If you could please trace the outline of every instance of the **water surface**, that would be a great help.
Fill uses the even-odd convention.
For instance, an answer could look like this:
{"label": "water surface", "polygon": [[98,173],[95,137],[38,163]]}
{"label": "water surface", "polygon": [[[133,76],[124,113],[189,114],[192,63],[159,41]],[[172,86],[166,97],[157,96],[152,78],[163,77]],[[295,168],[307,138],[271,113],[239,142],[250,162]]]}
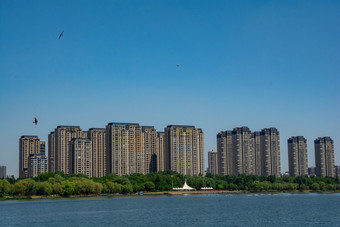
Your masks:
{"label": "water surface", "polygon": [[340,193],[326,194],[311,193],[303,194],[296,194],[283,193],[279,194],[216,194],[177,196],[147,196],[131,197],[51,200],[9,201],[0,202],[0,226],[340,226],[340,215],[339,211],[340,201]]}

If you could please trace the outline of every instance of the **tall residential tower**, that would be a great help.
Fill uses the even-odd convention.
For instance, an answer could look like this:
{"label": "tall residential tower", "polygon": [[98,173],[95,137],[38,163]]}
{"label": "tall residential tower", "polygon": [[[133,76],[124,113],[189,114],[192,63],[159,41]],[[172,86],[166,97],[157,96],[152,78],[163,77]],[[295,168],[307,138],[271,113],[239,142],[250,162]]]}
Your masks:
{"label": "tall residential tower", "polygon": [[288,151],[289,171],[289,176],[294,176],[292,177],[308,175],[308,168],[307,147],[307,140],[302,136],[295,136],[297,137],[292,137],[288,139]]}
{"label": "tall residential tower", "polygon": [[193,126],[173,125],[169,125],[165,130],[165,138],[166,168],[177,172],[183,174],[194,175],[205,174],[204,165],[204,134],[202,129]]}
{"label": "tall residential tower", "polygon": [[334,177],[335,175],[334,162],[334,147],[333,140],[329,137],[319,137],[314,141],[315,149],[315,155],[316,171],[316,175],[320,177],[326,177],[324,176]]}

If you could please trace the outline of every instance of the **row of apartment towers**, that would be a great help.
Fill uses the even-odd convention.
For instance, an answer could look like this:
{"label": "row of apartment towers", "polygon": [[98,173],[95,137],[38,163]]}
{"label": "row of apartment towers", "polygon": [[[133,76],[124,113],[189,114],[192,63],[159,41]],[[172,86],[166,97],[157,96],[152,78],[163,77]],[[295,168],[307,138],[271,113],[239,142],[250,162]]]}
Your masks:
{"label": "row of apartment towers", "polygon": [[[279,131],[275,128],[266,128],[260,131],[255,132],[251,132],[248,127],[239,127],[229,131],[224,131],[217,134],[217,149],[208,153],[208,172],[215,174],[229,175],[232,174],[236,175],[241,174],[251,174],[263,176],[267,176],[271,175],[280,176],[280,144]],[[288,146],[289,176],[299,176],[308,175],[307,140],[301,136],[288,138]],[[334,164],[334,147],[333,140],[329,137],[319,137],[314,141],[315,147],[316,176],[328,176],[335,177]]]}
{"label": "row of apartment towers", "polygon": [[33,177],[43,172],[49,172],[62,171],[67,174],[84,174],[90,177],[101,177],[111,173],[117,174],[118,176],[136,173],[141,173],[146,174],[151,172],[162,171],[169,169],[184,174],[195,175],[204,174],[204,132],[199,128],[193,126],[173,125],[168,125],[163,132],[157,132],[153,126],[143,126],[133,123],[110,123],[104,128],[92,128],[87,131],[83,131],[79,126],[57,126],[54,131],[48,135],[48,157],[45,156],[45,142],[41,141],[37,136],[22,136],[19,140],[19,177]]}

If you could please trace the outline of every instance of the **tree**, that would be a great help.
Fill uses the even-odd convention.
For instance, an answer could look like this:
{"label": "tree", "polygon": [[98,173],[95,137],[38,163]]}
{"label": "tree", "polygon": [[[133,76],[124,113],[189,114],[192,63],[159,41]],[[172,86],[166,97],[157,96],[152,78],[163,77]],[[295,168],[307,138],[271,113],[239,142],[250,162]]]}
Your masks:
{"label": "tree", "polygon": [[155,184],[153,182],[149,181],[147,181],[144,185],[146,191],[154,191],[155,189]]}
{"label": "tree", "polygon": [[122,188],[122,193],[125,194],[131,194],[133,192],[133,188],[131,184],[126,184],[128,185],[123,185]]}
{"label": "tree", "polygon": [[106,184],[107,188],[107,192],[110,193],[121,193],[122,191],[122,185],[117,183],[111,182],[107,182]]}
{"label": "tree", "polygon": [[75,184],[71,181],[65,180],[67,181],[63,181],[61,184],[61,194],[65,196],[68,196],[74,194],[75,188]]}
{"label": "tree", "polygon": [[48,195],[52,194],[53,190],[52,186],[49,182],[45,181],[46,182],[38,182],[36,185],[36,194],[39,195]]}
{"label": "tree", "polygon": [[4,197],[3,196],[8,194],[11,193],[12,189],[11,184],[5,179],[0,179],[0,197]]}
{"label": "tree", "polygon": [[36,194],[36,182],[32,179],[22,179],[24,180],[19,180],[19,181],[15,183],[14,188],[14,193],[17,195],[27,195],[25,196],[34,195]]}

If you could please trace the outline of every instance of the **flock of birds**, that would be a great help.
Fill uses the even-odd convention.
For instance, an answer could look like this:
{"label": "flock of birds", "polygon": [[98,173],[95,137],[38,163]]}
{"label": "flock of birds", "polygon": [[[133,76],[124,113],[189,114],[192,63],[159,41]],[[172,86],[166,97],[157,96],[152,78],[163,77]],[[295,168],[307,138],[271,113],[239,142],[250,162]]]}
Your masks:
{"label": "flock of birds", "polygon": [[[35,117],[33,121],[33,124],[36,125],[38,124],[38,121],[36,117]],[[59,36],[58,39],[59,40],[62,38],[64,31],[62,31]],[[176,67],[180,67],[180,65],[176,65]]]}

